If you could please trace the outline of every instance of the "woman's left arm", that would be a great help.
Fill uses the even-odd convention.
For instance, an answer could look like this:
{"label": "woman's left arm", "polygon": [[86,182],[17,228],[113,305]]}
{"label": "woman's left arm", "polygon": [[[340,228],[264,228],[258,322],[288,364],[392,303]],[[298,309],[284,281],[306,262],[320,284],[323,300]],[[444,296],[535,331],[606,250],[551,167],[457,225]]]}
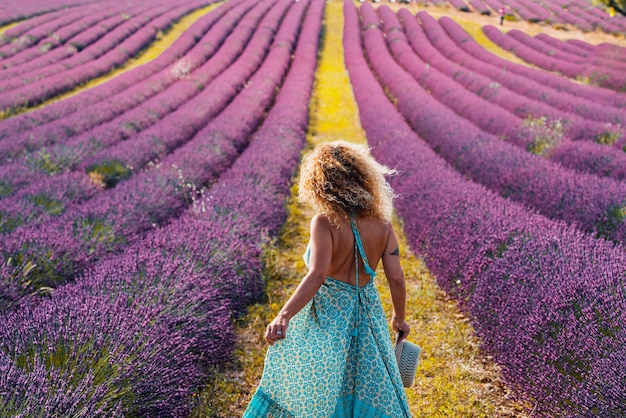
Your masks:
{"label": "woman's left arm", "polygon": [[311,252],[309,262],[309,268],[308,272],[298,286],[293,294],[280,311],[276,318],[266,327],[265,340],[272,345],[275,341],[286,337],[287,328],[292,317],[298,313],[315,295],[326,279],[330,266],[332,255],[332,238],[328,219],[322,215],[315,215],[311,221]]}

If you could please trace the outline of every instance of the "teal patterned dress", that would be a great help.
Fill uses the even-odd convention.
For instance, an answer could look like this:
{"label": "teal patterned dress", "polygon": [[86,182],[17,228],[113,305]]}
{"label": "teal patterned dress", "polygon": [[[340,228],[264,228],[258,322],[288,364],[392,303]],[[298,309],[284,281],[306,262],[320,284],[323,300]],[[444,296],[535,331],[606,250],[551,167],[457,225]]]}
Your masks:
{"label": "teal patterned dress", "polygon": [[[358,287],[358,271],[356,279],[356,286],[328,277],[314,297],[290,322],[287,337],[268,347],[261,383],[244,414],[244,418],[270,417],[275,418],[327,417],[392,418],[411,417],[395,358],[386,318],[378,292],[373,281],[375,273],[368,264],[358,231],[353,222],[352,227],[355,237],[355,258],[360,254],[371,280],[363,287]],[[310,250],[306,249],[305,262]]]}

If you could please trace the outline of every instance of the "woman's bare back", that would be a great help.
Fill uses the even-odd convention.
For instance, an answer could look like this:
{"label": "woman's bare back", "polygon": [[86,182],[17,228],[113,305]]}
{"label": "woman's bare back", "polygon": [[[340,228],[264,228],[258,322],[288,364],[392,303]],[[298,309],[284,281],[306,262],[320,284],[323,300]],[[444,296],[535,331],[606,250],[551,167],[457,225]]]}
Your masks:
{"label": "woman's bare back", "polygon": [[[328,224],[332,240],[332,256],[328,276],[355,286],[355,240],[349,221],[342,221],[339,226]],[[388,245],[390,234],[392,230],[389,224],[378,219],[366,218],[359,218],[356,223],[370,267],[375,270],[379,262],[383,257]],[[369,282],[370,278],[364,269],[363,260],[359,256],[359,287],[363,286]]]}

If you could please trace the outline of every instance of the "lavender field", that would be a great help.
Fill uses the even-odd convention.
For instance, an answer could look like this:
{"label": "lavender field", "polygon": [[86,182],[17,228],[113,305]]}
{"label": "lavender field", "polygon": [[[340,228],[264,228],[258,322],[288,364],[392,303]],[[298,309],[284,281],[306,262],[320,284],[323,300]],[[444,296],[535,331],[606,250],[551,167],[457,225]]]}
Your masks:
{"label": "lavender field", "polygon": [[[233,322],[264,297],[265,248],[283,228],[301,154],[306,148],[312,95],[327,2],[320,0],[196,0],[182,3],[171,0],[71,0],[52,2],[28,0],[0,6],[0,417],[190,416],[197,394],[232,357],[236,337]],[[539,25],[560,25],[578,33],[609,33],[615,42],[594,43],[484,24],[481,28],[490,50],[453,18],[430,12],[434,4],[344,3],[344,57],[362,125],[375,158],[401,172],[390,180],[399,196],[395,206],[412,250],[422,258],[440,286],[467,313],[484,350],[501,369],[503,379],[534,416],[620,417],[626,412],[626,16],[609,17],[587,2],[476,1],[466,4],[458,0],[439,6],[487,16],[504,5],[520,19]],[[200,12],[191,25],[155,58],[92,87],[88,84],[125,66],[152,46],[187,15]]]}

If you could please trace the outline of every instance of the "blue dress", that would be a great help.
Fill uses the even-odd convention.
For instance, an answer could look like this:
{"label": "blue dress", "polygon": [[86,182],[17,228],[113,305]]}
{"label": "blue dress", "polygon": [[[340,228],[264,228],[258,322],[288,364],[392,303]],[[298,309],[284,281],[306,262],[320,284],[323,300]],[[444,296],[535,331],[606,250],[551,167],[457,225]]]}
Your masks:
{"label": "blue dress", "polygon": [[[276,342],[268,348],[261,382],[243,417],[299,418],[303,417],[322,418],[328,417],[391,418],[411,417],[396,361],[384,311],[373,279],[376,273],[369,267],[358,230],[352,221],[352,229],[355,236],[355,259],[360,255],[371,280],[363,287],[358,287],[358,268],[356,279],[356,286],[328,277],[311,301],[291,319],[286,338]],[[308,266],[309,247],[304,257]]]}

